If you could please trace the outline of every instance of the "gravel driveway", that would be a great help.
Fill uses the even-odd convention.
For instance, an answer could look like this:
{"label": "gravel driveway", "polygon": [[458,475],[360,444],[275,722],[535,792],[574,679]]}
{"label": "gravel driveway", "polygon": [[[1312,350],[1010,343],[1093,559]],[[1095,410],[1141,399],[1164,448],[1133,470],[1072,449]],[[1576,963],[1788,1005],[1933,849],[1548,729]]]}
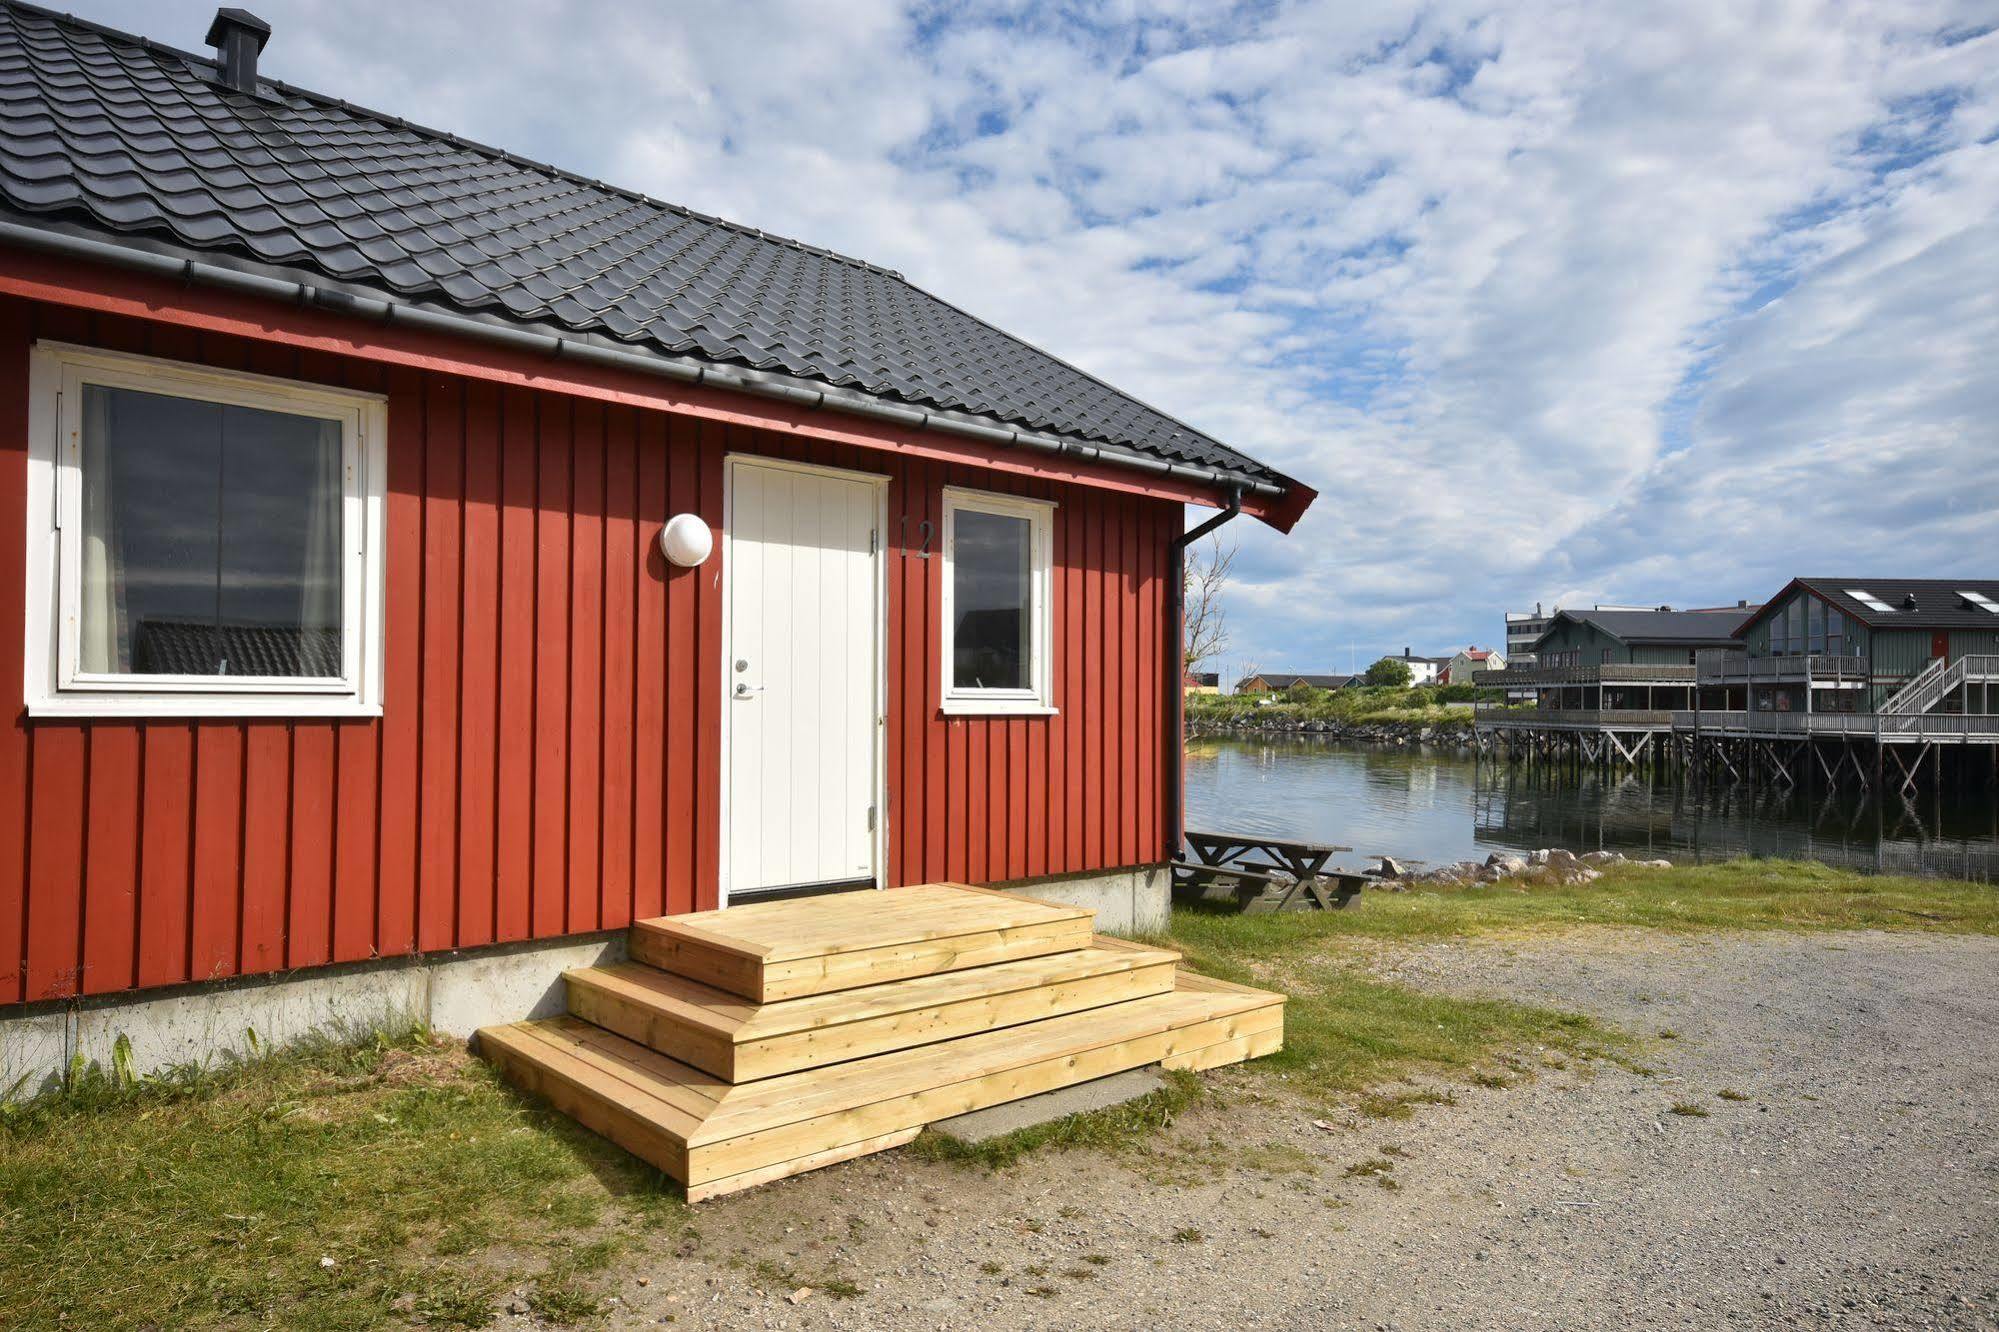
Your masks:
{"label": "gravel driveway", "polygon": [[[1999,1078],[1999,939],[1863,934],[1676,936],[1594,929],[1546,939],[1397,948],[1376,957],[1378,971],[1427,988],[1512,995],[1587,1011],[1646,1038],[1651,1077],[1613,1068],[1551,1070],[1509,1089],[1469,1088],[1403,1122],[1350,1118],[1325,1130],[1271,1078],[1226,1072],[1231,1111],[1191,1113],[1140,1154],[1043,1153],[997,1176],[891,1153],[703,1206],[692,1241],[626,1255],[611,1326],[922,1328],[1643,1328],[1807,1326],[1999,1328]],[[846,1299],[827,1292],[836,1277],[860,1287]]]}

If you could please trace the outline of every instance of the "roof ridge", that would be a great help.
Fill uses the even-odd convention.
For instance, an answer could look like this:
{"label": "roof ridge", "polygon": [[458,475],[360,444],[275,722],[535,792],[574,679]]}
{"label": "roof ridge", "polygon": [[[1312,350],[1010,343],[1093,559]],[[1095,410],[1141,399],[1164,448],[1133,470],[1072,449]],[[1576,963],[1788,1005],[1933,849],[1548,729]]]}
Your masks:
{"label": "roof ridge", "polygon": [[[515,166],[537,171],[711,225],[874,272],[908,283],[902,273],[851,255],[698,210],[547,163],[473,139],[261,74],[257,81],[292,96],[445,142],[458,149],[483,154]],[[0,7],[22,11],[140,49],[153,56],[168,56],[215,69],[216,59],[26,0],[0,0]]]}

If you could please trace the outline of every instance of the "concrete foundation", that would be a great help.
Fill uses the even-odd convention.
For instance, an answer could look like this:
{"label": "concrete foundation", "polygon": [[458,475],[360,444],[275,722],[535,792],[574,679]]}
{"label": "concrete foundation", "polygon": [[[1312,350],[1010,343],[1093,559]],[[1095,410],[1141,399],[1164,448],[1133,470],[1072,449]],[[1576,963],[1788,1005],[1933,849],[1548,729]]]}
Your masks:
{"label": "concrete foundation", "polygon": [[965,1143],[978,1145],[1075,1114],[1101,1111],[1139,1099],[1164,1088],[1167,1083],[1155,1064],[978,1110],[933,1123],[930,1128]]}
{"label": "concrete foundation", "polygon": [[468,1036],[482,1025],[560,1014],[564,1009],[562,972],[624,956],[624,931],[529,944],[317,969],[286,975],[183,986],[138,994],[31,1005],[0,1015],[0,1094],[30,1095],[57,1081],[75,1057],[109,1068],[120,1035],[129,1041],[132,1071],[143,1075],[183,1065],[208,1066],[276,1049],[317,1033],[357,1034],[419,1020],[441,1033]]}
{"label": "concrete foundation", "polygon": [[1129,936],[1166,933],[1171,923],[1171,877],[1164,865],[1076,875],[1025,879],[992,885],[1051,901],[1092,908],[1097,912],[1096,927],[1100,932]]}
{"label": "concrete foundation", "polygon": [[[0,1013],[0,1094],[30,1095],[58,1081],[75,1058],[110,1068],[118,1038],[128,1039],[133,1073],[142,1075],[189,1064],[208,1066],[273,1050],[318,1033],[360,1033],[419,1020],[438,1032],[466,1037],[482,1026],[563,1012],[563,971],[624,957],[624,931],[407,959],[319,968],[290,974],[174,987],[140,993],[29,1005]],[[1128,936],[1166,932],[1170,914],[1170,875],[1162,866],[1018,881],[1000,886],[1049,900],[1094,908],[1100,931]]]}

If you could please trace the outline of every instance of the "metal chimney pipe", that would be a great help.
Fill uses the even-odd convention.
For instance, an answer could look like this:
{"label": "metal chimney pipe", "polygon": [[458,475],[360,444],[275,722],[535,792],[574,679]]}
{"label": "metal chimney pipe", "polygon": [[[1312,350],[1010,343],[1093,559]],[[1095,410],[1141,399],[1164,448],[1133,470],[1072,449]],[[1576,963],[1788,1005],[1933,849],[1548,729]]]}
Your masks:
{"label": "metal chimney pipe", "polygon": [[251,94],[256,92],[258,56],[271,35],[270,25],[242,8],[219,8],[204,39],[215,48],[220,81],[232,89]]}

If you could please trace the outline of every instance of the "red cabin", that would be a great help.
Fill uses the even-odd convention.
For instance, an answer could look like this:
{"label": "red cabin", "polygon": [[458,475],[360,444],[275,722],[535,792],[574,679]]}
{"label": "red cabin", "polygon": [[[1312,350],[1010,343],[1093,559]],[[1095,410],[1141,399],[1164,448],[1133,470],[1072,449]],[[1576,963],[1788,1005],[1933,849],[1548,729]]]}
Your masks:
{"label": "red cabin", "polygon": [[268,30],[237,10],[217,16],[214,56],[185,54],[24,5],[0,16],[0,589],[0,675],[15,692],[0,730],[0,1004],[15,1032],[1,1086],[115,1030],[152,1032],[141,1065],[200,1054],[199,1041],[146,1005],[161,986],[214,1001],[214,1029],[274,1034],[450,960],[485,968],[440,1026],[519,1016],[584,949],[638,920],[781,895],[945,881],[1037,885],[1038,896],[1097,904],[1102,925],[1157,923],[1177,835],[1178,547],[1186,504],[1235,509],[1288,531],[1312,490],[874,266],[591,181],[275,81],[256,67]]}

